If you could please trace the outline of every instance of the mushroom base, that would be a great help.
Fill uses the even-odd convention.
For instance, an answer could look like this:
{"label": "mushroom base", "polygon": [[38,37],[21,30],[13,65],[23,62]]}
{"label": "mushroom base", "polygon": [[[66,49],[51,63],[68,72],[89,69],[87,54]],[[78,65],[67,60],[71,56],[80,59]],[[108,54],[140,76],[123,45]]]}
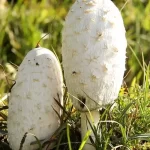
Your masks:
{"label": "mushroom base", "polygon": [[[90,135],[93,140],[95,141],[95,137],[90,125],[91,124],[93,126],[97,127],[98,123],[99,123],[100,115],[98,110],[93,110],[95,111],[87,112],[81,112],[81,131],[82,141],[85,135],[86,135],[87,131],[91,130],[91,135]],[[91,142],[90,139],[88,139],[83,149],[84,150],[95,150],[95,148],[92,144],[91,146]]]}

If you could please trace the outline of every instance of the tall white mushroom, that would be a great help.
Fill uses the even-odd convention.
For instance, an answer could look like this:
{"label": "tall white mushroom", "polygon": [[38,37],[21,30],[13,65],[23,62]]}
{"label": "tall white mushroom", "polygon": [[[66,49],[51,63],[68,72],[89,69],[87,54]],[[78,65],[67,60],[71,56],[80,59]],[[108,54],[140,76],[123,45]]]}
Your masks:
{"label": "tall white mushroom", "polygon": [[[18,150],[20,145],[21,140],[25,133],[28,132],[33,134],[37,136],[41,140],[45,139],[52,135],[59,126],[59,119],[54,109],[58,112],[60,112],[60,108],[54,99],[59,99],[62,105],[63,99],[63,81],[61,68],[59,63],[57,59],[53,53],[49,50],[45,48],[40,47],[32,50],[27,54],[20,66],[17,74],[16,83],[12,89],[10,96],[9,102],[8,119],[8,136],[10,147],[14,150]],[[32,150],[36,148],[30,145],[31,142],[35,141],[35,138],[29,134],[27,137],[23,146],[23,150]]]}
{"label": "tall white mushroom", "polygon": [[[83,138],[87,130],[87,126],[86,114],[90,120],[89,114],[85,105],[90,109],[93,116],[94,124],[97,125],[99,118],[99,114],[97,110],[101,107],[114,102],[118,95],[119,90],[121,86],[125,69],[126,50],[127,44],[125,34],[125,30],[121,14],[116,6],[109,0],[76,0],[69,12],[66,19],[62,35],[62,51],[64,72],[66,83],[69,93],[70,93],[82,101],[83,103],[79,102],[76,98],[72,98],[74,106],[83,113],[81,113],[81,133]],[[86,145],[84,150],[92,150],[93,147]]]}

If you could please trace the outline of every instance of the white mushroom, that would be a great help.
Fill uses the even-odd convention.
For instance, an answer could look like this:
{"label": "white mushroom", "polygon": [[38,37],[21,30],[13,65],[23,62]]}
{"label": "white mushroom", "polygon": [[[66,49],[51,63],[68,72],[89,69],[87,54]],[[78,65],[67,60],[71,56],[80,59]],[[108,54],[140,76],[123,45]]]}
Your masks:
{"label": "white mushroom", "polygon": [[[61,68],[59,63],[57,59],[53,53],[49,50],[45,48],[40,47],[32,50],[27,54],[19,68],[16,79],[16,83],[12,89],[10,96],[9,102],[8,119],[8,136],[10,147],[14,150],[19,150],[21,140],[25,133],[28,132],[36,135],[38,139],[42,140],[51,136],[59,126],[59,119],[54,109],[59,113],[60,112],[60,108],[54,99],[60,100],[61,105],[63,101],[63,81]],[[36,141],[34,137],[30,135],[28,135],[23,146],[23,150],[32,150],[36,148],[30,145],[31,142]]]}
{"label": "white mushroom", "polygon": [[[97,125],[99,118],[99,114],[97,110],[101,107],[114,102],[118,95],[122,82],[125,69],[126,50],[127,44],[125,34],[125,30],[121,14],[116,6],[109,0],[77,0],[74,4],[67,15],[62,35],[62,51],[64,72],[66,83],[69,93],[70,93],[82,101],[82,103],[77,100],[78,99],[72,97],[72,100],[75,107],[82,112],[87,111],[86,105],[92,113],[95,125]],[[87,131],[87,126],[86,128],[87,121],[85,115],[90,119],[88,111],[85,113],[81,113],[81,133],[83,137]],[[93,147],[86,145],[84,150],[92,150]]]}

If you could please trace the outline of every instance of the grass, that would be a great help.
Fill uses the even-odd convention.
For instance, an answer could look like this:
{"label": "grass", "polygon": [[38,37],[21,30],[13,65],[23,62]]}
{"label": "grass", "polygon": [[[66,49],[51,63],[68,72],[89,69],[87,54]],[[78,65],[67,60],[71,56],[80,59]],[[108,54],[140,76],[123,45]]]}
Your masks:
{"label": "grass", "polygon": [[[149,89],[150,81],[149,49],[150,39],[149,41],[150,33],[150,20],[149,16],[150,6],[150,1],[131,0],[127,1],[121,0],[115,0],[116,5],[121,9],[127,32],[128,45],[127,54],[128,57],[127,62],[127,69],[125,81],[120,91],[118,98],[115,102],[115,107],[111,110],[111,106],[107,106],[105,110],[100,112],[100,119],[98,127],[92,127],[92,128],[97,140],[94,144],[90,135],[90,131],[86,133],[84,140],[81,142],[80,131],[80,114],[71,104],[69,96],[66,91],[64,96],[65,102],[65,107],[61,107],[63,111],[63,115],[60,117],[61,121],[61,126],[50,139],[45,139],[43,146],[47,146],[48,149],[59,150],[73,150],[82,149],[88,136],[97,150],[150,150],[150,93]],[[8,97],[16,72],[16,65],[19,65],[27,52],[36,46],[43,33],[50,33],[48,37],[43,39],[40,44],[52,50],[55,50],[61,63],[61,32],[66,14],[73,1],[66,0],[58,2],[53,0],[49,4],[45,4],[45,0],[43,0],[39,3],[20,0],[16,5],[7,5],[7,12],[0,16],[0,29],[1,33],[0,40],[0,97],[0,149],[5,150],[9,149],[7,138],[7,113]],[[100,134],[97,134],[96,130],[100,130]],[[39,139],[35,139],[35,143]],[[24,140],[21,145],[23,146]]]}
{"label": "grass", "polygon": [[[127,88],[126,86],[122,87],[118,98],[115,102],[116,106],[111,110],[111,106],[107,106],[105,110],[100,113],[100,119],[99,123],[97,127],[93,127],[93,132],[95,133],[97,141],[93,143],[97,150],[115,150],[117,149],[124,150],[128,149],[133,150],[148,150],[150,142],[150,116],[149,118],[150,110],[150,105],[149,100],[150,96],[149,85],[149,76],[150,66],[147,66],[145,70],[145,76],[143,80],[143,85],[139,86],[136,82],[136,79],[133,80],[131,87]],[[45,141],[44,145],[49,145],[49,149],[52,148],[56,150],[77,150],[77,149],[81,150],[85,143],[85,142],[89,136],[90,131],[86,134],[85,139],[81,142],[80,133],[80,123],[79,121],[80,117],[79,113],[73,107],[66,92],[65,99],[66,103],[66,107],[62,108],[63,110],[63,114],[61,117],[61,125],[60,127],[51,138]],[[1,142],[2,147],[2,143],[6,145],[7,141],[6,137],[7,133],[7,115],[6,110],[8,109],[6,100],[3,101],[3,106],[0,107],[0,112],[1,120],[0,124]],[[96,130],[100,131],[100,134],[97,134]]]}

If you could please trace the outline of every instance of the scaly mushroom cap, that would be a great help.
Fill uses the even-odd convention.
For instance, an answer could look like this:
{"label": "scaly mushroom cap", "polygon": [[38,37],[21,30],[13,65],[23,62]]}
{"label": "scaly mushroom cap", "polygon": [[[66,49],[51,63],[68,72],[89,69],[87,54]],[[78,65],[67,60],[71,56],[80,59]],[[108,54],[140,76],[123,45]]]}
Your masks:
{"label": "scaly mushroom cap", "polygon": [[119,90],[121,86],[125,69],[125,65],[127,41],[126,41],[124,24],[120,13],[117,7],[109,0],[77,0],[74,4],[67,15],[62,35],[62,50],[64,73],[67,87],[70,94],[73,95],[82,101],[84,103],[80,103],[76,98],[72,98],[74,106],[81,111],[87,111],[85,105],[91,110],[97,109],[102,106],[113,102],[117,98]]}
{"label": "scaly mushroom cap", "polygon": [[[41,48],[36,48],[32,50],[28,53],[20,66],[17,74],[16,83],[12,89],[9,101],[8,120],[8,135],[10,146],[13,150],[18,150],[20,145],[21,140],[25,132],[29,132],[37,136],[41,140],[45,139],[52,135],[59,126],[59,119],[56,113],[53,108],[59,113],[60,112],[60,108],[56,102],[55,102],[54,98],[58,100],[62,103],[63,99],[63,85],[62,72],[58,61],[53,53],[47,49],[39,47]],[[25,142],[23,146],[23,150],[31,150],[35,147],[30,147],[30,143],[36,140],[32,135],[28,135]]]}

